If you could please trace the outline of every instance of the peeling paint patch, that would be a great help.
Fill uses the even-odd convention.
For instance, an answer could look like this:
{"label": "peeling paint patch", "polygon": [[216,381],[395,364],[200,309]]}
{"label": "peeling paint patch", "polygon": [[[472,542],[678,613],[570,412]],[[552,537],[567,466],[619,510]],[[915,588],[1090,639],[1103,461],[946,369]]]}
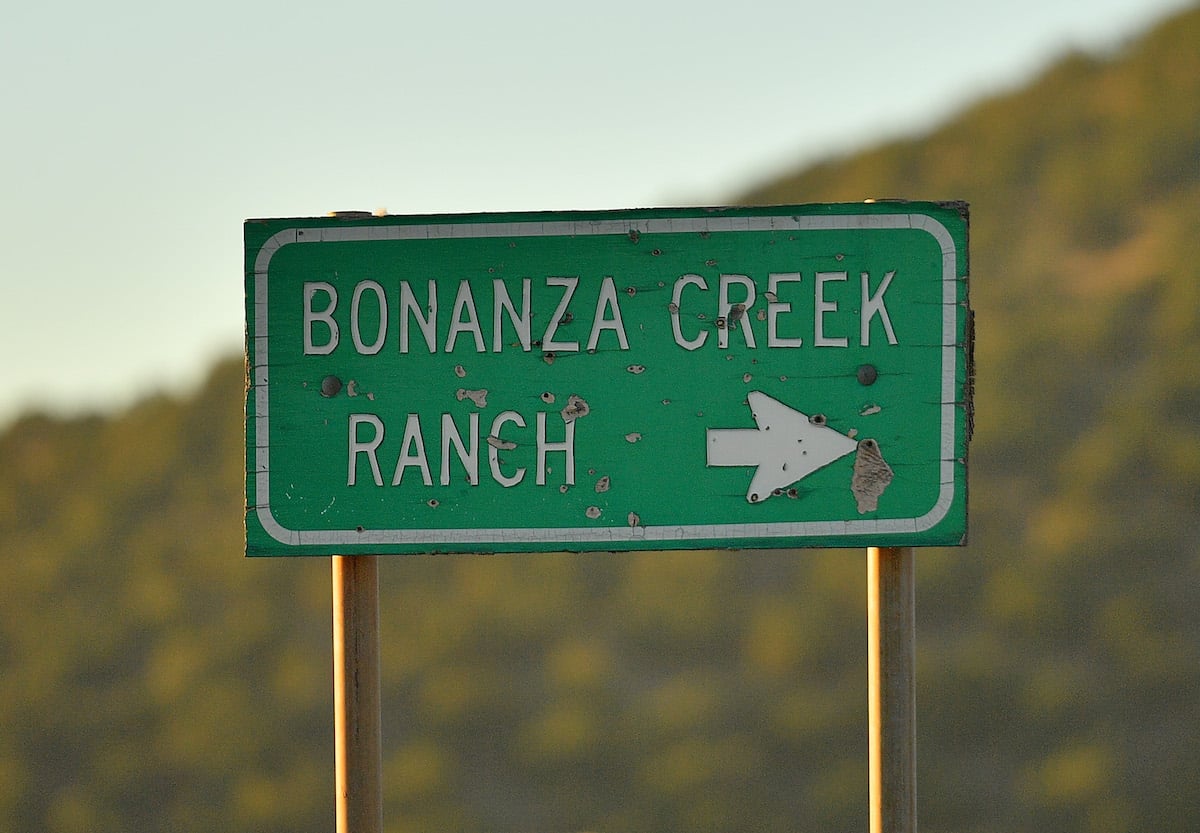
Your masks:
{"label": "peeling paint patch", "polygon": [[456,393],[456,396],[459,401],[466,399],[470,399],[478,408],[482,408],[486,407],[487,395],[488,391],[486,389],[472,390],[459,388]]}
{"label": "peeling paint patch", "polygon": [[352,379],[347,382],[346,389],[348,397],[355,397],[358,395],[357,386],[357,381]]}
{"label": "peeling paint patch", "polygon": [[512,450],[517,448],[517,444],[511,441],[507,441],[493,435],[486,436],[486,442],[491,446],[500,450]]}
{"label": "peeling paint patch", "polygon": [[641,525],[641,520],[639,515],[634,512],[630,512],[627,519],[628,523],[631,528],[635,528]]}
{"label": "peeling paint patch", "polygon": [[881,412],[881,406],[874,404],[865,407],[860,413],[861,416],[867,416],[876,414]]}
{"label": "peeling paint patch", "polygon": [[463,365],[459,364],[454,367],[454,371],[455,375],[459,378],[464,378],[466,375],[466,371]]}
{"label": "peeling paint patch", "polygon": [[632,364],[626,367],[628,372],[637,375],[643,373],[645,370],[645,366],[640,364]]}
{"label": "peeling paint patch", "polygon": [[590,407],[586,401],[576,394],[571,394],[568,399],[568,403],[561,411],[564,422],[568,423],[587,415],[590,411]]}
{"label": "peeling paint patch", "polygon": [[636,443],[642,439],[642,434],[638,432],[630,432],[625,435],[625,440],[630,443]]}
{"label": "peeling paint patch", "polygon": [[569,485],[564,483],[560,485],[559,490],[561,494],[565,494],[569,491],[570,487]]}
{"label": "peeling paint patch", "polygon": [[541,393],[540,397],[542,401],[548,404],[553,404],[556,400],[555,394],[549,391]]}
{"label": "peeling paint patch", "polygon": [[730,329],[736,329],[739,321],[745,316],[746,308],[745,303],[738,302],[732,305],[729,311],[728,318],[728,325]]}
{"label": "peeling paint patch", "polygon": [[748,373],[744,373],[742,379],[743,383],[748,383],[753,379],[752,374]]}
{"label": "peeling paint patch", "polygon": [[875,511],[878,507],[878,500],[894,478],[893,471],[883,458],[877,442],[871,438],[859,441],[854,466],[851,487],[860,514]]}
{"label": "peeling paint patch", "polygon": [[604,493],[610,490],[611,484],[610,476],[606,475],[598,479],[595,485],[595,491],[598,493]]}
{"label": "peeling paint patch", "polygon": [[598,519],[602,513],[600,508],[596,506],[589,506],[585,511],[585,515],[590,519]]}
{"label": "peeling paint patch", "polygon": [[543,360],[546,364],[551,365],[555,362],[555,354],[552,352],[547,352],[543,354]]}
{"label": "peeling paint patch", "polygon": [[427,505],[431,508],[437,508],[440,504],[437,498],[432,498],[427,501]]}

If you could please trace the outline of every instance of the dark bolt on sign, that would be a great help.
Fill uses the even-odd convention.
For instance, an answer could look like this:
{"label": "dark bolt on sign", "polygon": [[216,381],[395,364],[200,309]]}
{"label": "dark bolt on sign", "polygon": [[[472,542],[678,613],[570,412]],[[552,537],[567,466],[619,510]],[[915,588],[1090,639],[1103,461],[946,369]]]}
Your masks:
{"label": "dark bolt on sign", "polygon": [[246,530],[249,555],[954,545],[965,539],[967,448],[972,413],[966,205],[888,202],[753,208],[250,220],[244,225],[248,385],[246,401]]}

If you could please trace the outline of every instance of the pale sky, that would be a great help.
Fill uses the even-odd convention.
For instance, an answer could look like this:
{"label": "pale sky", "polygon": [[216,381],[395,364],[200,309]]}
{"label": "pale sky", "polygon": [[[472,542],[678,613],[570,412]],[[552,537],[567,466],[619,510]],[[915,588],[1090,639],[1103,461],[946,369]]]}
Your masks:
{"label": "pale sky", "polygon": [[333,210],[386,210],[394,214],[723,204],[753,184],[800,165],[934,127],[979,97],[1019,86],[1069,49],[1108,50],[1189,2],[1182,0],[926,0],[655,2],[612,6],[532,0],[444,3],[211,0],[185,5],[158,2],[20,3],[6,10],[0,33],[0,146],[0,286],[3,290],[0,368],[0,429],[25,410],[46,409],[65,414],[123,407],[154,389],[187,391],[216,359],[240,353],[243,333],[242,221],[251,217],[320,215]]}

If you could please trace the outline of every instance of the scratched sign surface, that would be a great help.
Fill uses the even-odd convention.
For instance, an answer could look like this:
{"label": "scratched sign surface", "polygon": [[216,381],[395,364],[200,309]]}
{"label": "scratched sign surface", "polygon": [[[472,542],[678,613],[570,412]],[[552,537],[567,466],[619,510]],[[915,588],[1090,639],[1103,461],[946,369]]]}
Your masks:
{"label": "scratched sign surface", "polygon": [[247,360],[247,553],[253,555],[929,545],[961,544],[966,532],[966,454],[970,417],[967,215],[964,205],[898,202],[727,209],[671,209],[570,213],[251,220],[245,224]]}

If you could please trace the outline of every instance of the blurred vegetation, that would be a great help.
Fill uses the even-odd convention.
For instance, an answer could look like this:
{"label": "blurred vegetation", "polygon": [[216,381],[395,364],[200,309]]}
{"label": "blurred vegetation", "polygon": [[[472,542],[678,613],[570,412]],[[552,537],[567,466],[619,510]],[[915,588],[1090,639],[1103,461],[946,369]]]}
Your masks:
{"label": "blurred vegetation", "polygon": [[[920,827],[927,831],[1193,831],[1200,742],[1200,226],[1200,9],[1192,9],[1109,56],[1069,55],[1027,88],[983,102],[933,134],[810,167],[745,195],[746,202],[808,202],[892,196],[972,202],[972,291],[978,322],[977,432],[971,452],[972,542],[966,549],[921,551],[918,561],[918,771]],[[383,561],[385,819],[388,831],[726,831],[866,829],[865,560],[855,551],[416,557]],[[329,560],[242,558],[242,365],[229,361],[186,401],[154,398],[117,417],[59,420],[29,415],[0,435],[0,718],[0,828],[61,833],[138,830],[275,831],[333,829]]]}

